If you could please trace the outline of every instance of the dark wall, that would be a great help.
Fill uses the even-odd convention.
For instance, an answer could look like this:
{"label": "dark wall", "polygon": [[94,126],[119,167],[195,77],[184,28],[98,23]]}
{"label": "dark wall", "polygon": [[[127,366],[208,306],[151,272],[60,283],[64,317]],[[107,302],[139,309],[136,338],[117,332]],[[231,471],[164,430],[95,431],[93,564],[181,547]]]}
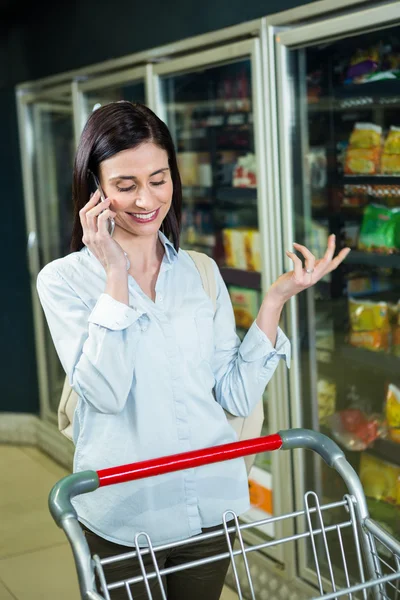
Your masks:
{"label": "dark wall", "polygon": [[14,89],[17,83],[63,72],[226,27],[309,3],[303,0],[204,0],[200,3],[177,0],[168,4],[163,0],[133,1],[128,0],[69,2],[67,6],[60,3],[45,4],[16,0],[9,3],[10,9],[0,16],[0,164],[2,188],[2,218],[0,222],[0,254],[5,272],[0,299],[0,337],[2,341],[0,359],[0,411],[38,412],[38,398],[30,286],[26,257],[26,235]]}

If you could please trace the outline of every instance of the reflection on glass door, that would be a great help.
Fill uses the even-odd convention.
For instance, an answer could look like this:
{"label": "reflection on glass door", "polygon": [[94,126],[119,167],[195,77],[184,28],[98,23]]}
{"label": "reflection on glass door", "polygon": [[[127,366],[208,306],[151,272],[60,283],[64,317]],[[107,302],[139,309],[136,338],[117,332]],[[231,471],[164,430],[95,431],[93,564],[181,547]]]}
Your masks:
{"label": "reflection on glass door", "polygon": [[77,130],[77,138],[79,138],[81,130],[92,112],[101,106],[113,102],[124,100],[146,104],[146,96],[144,79],[145,75],[145,71],[142,67],[137,69],[132,69],[115,74],[95,78],[78,83],[79,97],[79,101],[77,107],[79,114],[74,115],[79,123],[79,130]]}
{"label": "reflection on glass door", "polygon": [[[338,247],[349,246],[353,249],[344,265],[298,299],[302,426],[322,431],[337,441],[361,479],[366,494],[371,515],[396,537],[400,537],[400,336],[400,67],[400,27],[393,27],[303,49],[288,52],[287,63],[294,85],[292,124],[289,140],[292,150],[292,186],[294,239],[305,244],[317,255],[322,256],[330,233],[335,233]],[[317,490],[323,502],[336,501],[347,492],[341,478],[319,460],[308,454],[305,458],[304,488]],[[333,553],[336,568],[343,569],[338,539],[337,552]],[[307,565],[313,568],[311,553],[307,553]],[[353,554],[350,558],[349,572],[357,559]]]}
{"label": "reflection on glass door", "polygon": [[[261,276],[262,266],[258,203],[261,196],[261,187],[258,175],[256,128],[261,128],[254,101],[254,64],[248,55],[234,60],[210,64],[180,73],[173,70],[161,75],[158,82],[162,112],[174,139],[183,188],[183,205],[181,245],[185,249],[193,249],[210,255],[218,264],[229,291],[234,309],[238,335],[242,339],[257,316],[261,301]],[[254,521],[273,514],[272,482],[270,456],[266,454],[258,456],[251,474],[250,488],[252,507],[248,518]],[[265,420],[263,434],[269,433],[267,400],[265,395]],[[271,525],[264,528],[264,534],[274,537],[274,530]]]}
{"label": "reflection on glass door", "polygon": [[[72,110],[70,103],[37,102],[30,105],[30,114],[34,141],[32,161],[33,191],[35,206],[39,260],[39,268],[56,259],[69,253],[73,219],[72,186],[73,157],[74,153]],[[56,414],[65,375],[57,356],[46,324],[44,321],[44,335],[48,386],[49,410]]]}

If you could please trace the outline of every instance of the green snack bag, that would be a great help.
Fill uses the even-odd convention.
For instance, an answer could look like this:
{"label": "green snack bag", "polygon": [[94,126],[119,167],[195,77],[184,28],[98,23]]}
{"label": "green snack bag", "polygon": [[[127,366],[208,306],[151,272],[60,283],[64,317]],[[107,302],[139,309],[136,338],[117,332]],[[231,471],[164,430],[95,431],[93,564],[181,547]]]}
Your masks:
{"label": "green snack bag", "polygon": [[400,249],[400,208],[389,208],[381,205],[371,204],[365,210],[359,238],[359,248],[362,250],[371,251],[378,250],[386,253],[390,253]]}

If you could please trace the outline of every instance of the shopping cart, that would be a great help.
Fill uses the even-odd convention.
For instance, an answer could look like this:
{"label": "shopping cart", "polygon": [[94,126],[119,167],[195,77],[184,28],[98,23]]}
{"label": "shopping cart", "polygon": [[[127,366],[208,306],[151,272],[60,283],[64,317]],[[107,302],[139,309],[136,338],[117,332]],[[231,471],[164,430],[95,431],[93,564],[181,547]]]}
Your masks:
{"label": "shopping cart", "polygon": [[[365,497],[359,478],[339,447],[327,437],[319,433],[303,429],[294,429],[246,441],[227,444],[198,451],[194,451],[98,471],[84,471],[67,476],[56,484],[50,493],[49,506],[53,518],[66,534],[71,545],[76,565],[82,598],[86,600],[109,600],[113,590],[124,590],[128,600],[135,600],[132,586],[142,581],[149,599],[153,598],[149,582],[157,578],[161,597],[166,600],[163,578],[174,571],[187,569],[222,560],[230,559],[239,599],[246,598],[256,599],[249,563],[250,553],[288,542],[301,542],[309,544],[319,590],[314,597],[329,599],[345,596],[357,598],[390,598],[400,600],[400,543],[369,516]],[[96,556],[91,557],[88,545],[71,502],[72,497],[95,490],[99,487],[158,475],[273,450],[306,448],[317,452],[343,479],[349,492],[342,501],[324,505],[320,504],[315,492],[306,492],[304,509],[293,513],[248,523],[241,522],[231,510],[221,516],[221,529],[172,544],[154,547],[146,533],[139,533],[135,539],[135,548],[118,556],[100,559]],[[161,569],[157,563],[157,553],[184,544],[195,544],[221,535],[226,537],[227,549],[224,553],[174,567]],[[286,519],[294,520],[296,524],[294,535],[279,540],[263,539],[253,547],[246,542],[246,531],[251,527],[258,527]],[[139,564],[141,574],[122,581],[107,583],[103,569],[107,564],[134,560]],[[243,579],[238,576],[238,558],[243,562],[248,593],[245,597],[242,590]],[[152,557],[151,570],[146,570],[143,559],[146,554]],[[334,518],[340,508],[346,519]],[[341,560],[339,568],[335,565],[332,556]],[[348,564],[348,551],[356,567]],[[232,532],[236,533],[236,544],[232,544]],[[144,548],[140,542],[145,537],[148,545]],[[96,575],[102,589],[96,589]]]}

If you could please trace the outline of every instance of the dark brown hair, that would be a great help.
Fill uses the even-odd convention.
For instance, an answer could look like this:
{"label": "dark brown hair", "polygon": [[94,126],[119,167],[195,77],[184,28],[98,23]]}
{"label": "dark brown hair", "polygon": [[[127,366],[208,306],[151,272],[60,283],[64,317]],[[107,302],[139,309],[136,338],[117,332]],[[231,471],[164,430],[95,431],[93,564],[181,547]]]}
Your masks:
{"label": "dark brown hair", "polygon": [[161,229],[171,241],[178,252],[181,221],[182,194],[181,183],[173,141],[167,126],[147,107],[143,105],[126,101],[120,101],[108,104],[94,111],[89,118],[82,133],[75,157],[73,176],[74,219],[71,244],[71,252],[78,251],[84,246],[82,240],[83,234],[79,212],[89,200],[92,187],[87,173],[91,171],[98,176],[100,163],[121,151],[136,147],[145,142],[152,142],[167,152],[173,188],[173,193],[171,207],[164,220]]}

